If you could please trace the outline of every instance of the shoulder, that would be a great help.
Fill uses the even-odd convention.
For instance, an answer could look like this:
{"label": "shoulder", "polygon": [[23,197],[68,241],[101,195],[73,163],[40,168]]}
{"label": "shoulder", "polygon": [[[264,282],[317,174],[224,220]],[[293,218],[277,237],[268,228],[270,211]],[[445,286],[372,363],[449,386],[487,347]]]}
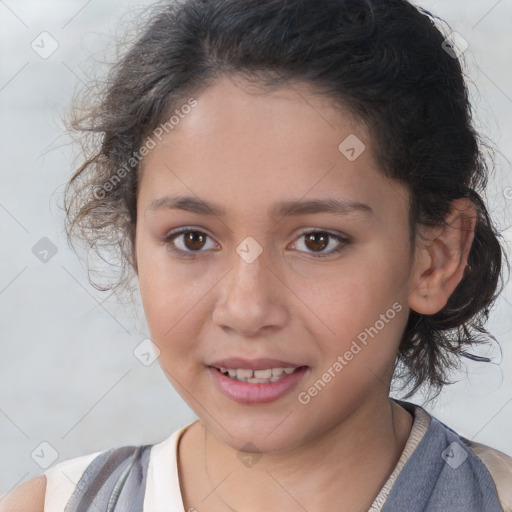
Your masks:
{"label": "shoulder", "polygon": [[498,494],[500,502],[505,512],[512,512],[512,457],[500,451],[490,447],[470,440],[463,437],[460,438],[476,456],[483,462],[490,474],[495,484]]}
{"label": "shoulder", "polygon": [[86,468],[100,452],[65,460],[47,469],[45,473],[19,485],[7,495],[0,499],[0,512],[47,512],[64,510],[65,506]]}
{"label": "shoulder", "polygon": [[44,512],[59,511],[63,511],[65,507],[86,469],[90,464],[101,452],[94,453],[65,460],[57,464],[46,470],[45,475],[47,483],[46,489],[45,506]]}
{"label": "shoulder", "polygon": [[[409,460],[409,473],[414,473],[416,479],[424,482],[413,482],[416,492],[420,492],[422,486],[430,476],[432,482],[429,504],[441,507],[446,505],[447,495],[451,496],[452,502],[459,506],[458,510],[475,511],[497,511],[512,512],[512,457],[498,450],[466,438],[416,404],[405,404],[414,409],[415,421],[423,415],[429,418],[428,426],[422,439]],[[450,489],[458,488],[458,493],[452,493]],[[410,478],[406,483],[411,486]]]}
{"label": "shoulder", "polygon": [[40,475],[18,486],[0,500],[0,512],[44,512],[46,487],[46,479],[45,475]]}
{"label": "shoulder", "polygon": [[[161,503],[164,509],[167,503],[166,496],[174,499],[172,493],[174,488],[179,490],[176,459],[177,442],[180,436],[190,425],[186,425],[174,432],[164,440],[157,443],[134,446],[121,446],[65,460],[46,470],[44,474],[18,486],[6,496],[0,496],[0,512],[63,512],[72,499],[80,499],[91,483],[91,478],[100,474],[104,476],[116,472],[117,477],[126,475],[124,470],[134,468],[135,477],[131,484],[145,486],[146,482],[141,480],[142,474],[148,472],[153,473],[149,480],[149,492],[147,498],[150,502]],[[88,475],[87,483],[81,486],[77,484]],[[154,480],[157,476],[159,485],[156,489]],[[168,485],[170,481],[175,485],[171,490]],[[156,469],[159,475],[153,475]],[[104,486],[107,492],[110,486]],[[76,493],[77,488],[81,491]]]}

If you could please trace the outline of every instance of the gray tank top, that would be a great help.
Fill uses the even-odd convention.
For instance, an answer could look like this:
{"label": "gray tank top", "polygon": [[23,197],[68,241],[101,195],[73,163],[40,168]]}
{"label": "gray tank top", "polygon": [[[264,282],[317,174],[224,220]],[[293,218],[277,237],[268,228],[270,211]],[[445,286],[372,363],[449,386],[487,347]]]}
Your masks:
{"label": "gray tank top", "polygon": [[[464,443],[458,434],[431,415],[431,421],[425,434],[399,474],[383,507],[381,512],[503,512],[494,482],[485,465]],[[87,468],[78,483],[66,507],[64,512],[142,512],[151,445],[113,448],[99,454]],[[397,400],[403,407],[410,409],[411,405]]]}

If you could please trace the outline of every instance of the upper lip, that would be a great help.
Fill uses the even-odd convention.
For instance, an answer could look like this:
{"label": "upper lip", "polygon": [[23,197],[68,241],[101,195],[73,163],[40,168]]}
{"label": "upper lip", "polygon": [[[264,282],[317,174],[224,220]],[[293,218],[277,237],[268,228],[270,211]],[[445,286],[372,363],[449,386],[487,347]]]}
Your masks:
{"label": "upper lip", "polygon": [[247,369],[260,370],[272,368],[296,368],[300,366],[304,366],[306,365],[301,365],[276,359],[266,358],[262,358],[250,360],[234,357],[213,362],[209,365],[217,368],[236,369]]}

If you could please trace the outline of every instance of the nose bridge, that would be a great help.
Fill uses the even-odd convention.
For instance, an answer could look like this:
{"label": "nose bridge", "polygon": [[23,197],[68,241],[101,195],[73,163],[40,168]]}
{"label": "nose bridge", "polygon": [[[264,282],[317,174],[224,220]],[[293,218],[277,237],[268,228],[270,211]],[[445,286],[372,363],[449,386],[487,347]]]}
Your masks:
{"label": "nose bridge", "polygon": [[221,295],[215,307],[214,320],[220,326],[229,327],[245,334],[256,332],[266,326],[282,324],[286,316],[280,298],[279,281],[268,267],[272,265],[269,256],[254,239],[250,240],[245,239],[237,248],[232,260],[232,270],[224,283]]}
{"label": "nose bridge", "polygon": [[247,237],[237,246],[233,260],[233,270],[231,278],[231,286],[240,291],[245,291],[249,293],[258,295],[266,283],[268,278],[265,274],[269,272],[266,266],[269,264],[267,251],[264,251],[263,247],[253,237]]}

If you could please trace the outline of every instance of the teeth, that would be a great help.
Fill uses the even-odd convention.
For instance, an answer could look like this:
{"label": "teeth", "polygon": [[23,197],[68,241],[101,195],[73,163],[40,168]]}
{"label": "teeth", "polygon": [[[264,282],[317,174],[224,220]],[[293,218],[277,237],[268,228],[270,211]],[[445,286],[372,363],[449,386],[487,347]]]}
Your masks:
{"label": "teeth", "polygon": [[272,369],[266,369],[264,370],[254,370],[254,377],[260,379],[269,379],[272,375]]}
{"label": "teeth", "polygon": [[243,382],[256,383],[264,383],[273,382],[281,379],[294,372],[298,368],[272,368],[260,370],[244,369],[227,369],[222,367],[218,369],[224,374],[232,378]]}
{"label": "teeth", "polygon": [[245,379],[252,378],[253,376],[253,370],[251,369],[237,369],[236,372],[237,372],[236,377]]}

